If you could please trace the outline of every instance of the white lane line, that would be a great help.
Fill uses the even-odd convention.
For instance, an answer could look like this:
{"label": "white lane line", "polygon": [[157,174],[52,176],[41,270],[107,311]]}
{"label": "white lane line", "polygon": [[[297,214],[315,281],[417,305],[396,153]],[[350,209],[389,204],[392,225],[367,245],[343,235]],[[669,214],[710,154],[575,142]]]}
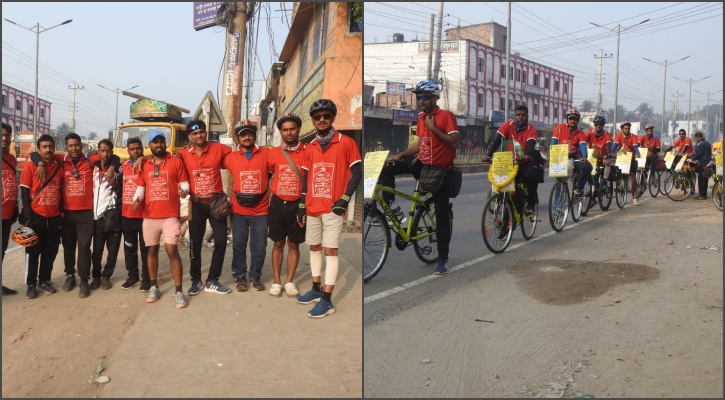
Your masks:
{"label": "white lane line", "polygon": [[[373,295],[364,298],[364,304],[368,304],[384,298],[396,293],[406,290],[421,284],[440,277],[441,276],[431,274],[418,279]],[[454,272],[488,259],[496,255],[492,253],[487,255],[468,261],[450,268],[450,272]],[[506,251],[512,250],[522,246],[539,240],[557,233],[556,231],[552,231],[545,234],[538,236],[526,241],[508,247]],[[607,212],[602,212],[601,214],[575,222],[566,226],[563,230],[567,230],[596,219],[608,214]],[[640,200],[642,202],[649,200],[649,198]]]}
{"label": "white lane line", "polygon": [[15,251],[20,250],[26,248],[22,246],[16,246],[7,250],[6,249],[6,254]]}

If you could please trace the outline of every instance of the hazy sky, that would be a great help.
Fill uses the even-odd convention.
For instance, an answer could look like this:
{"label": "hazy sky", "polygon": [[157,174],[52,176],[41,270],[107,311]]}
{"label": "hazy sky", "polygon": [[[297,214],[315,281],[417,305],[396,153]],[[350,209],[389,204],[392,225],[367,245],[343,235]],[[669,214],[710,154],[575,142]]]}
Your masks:
{"label": "hazy sky", "polygon": [[[53,128],[63,122],[70,123],[73,80],[85,89],[77,92],[76,131],[84,136],[92,130],[103,136],[114,126],[116,94],[97,86],[123,90],[139,84],[132,92],[172,103],[194,112],[209,89],[216,94],[220,68],[224,54],[224,28],[214,27],[199,31],[193,30],[193,3],[12,3],[2,2],[2,16],[26,27],[34,27],[37,22],[48,28],[69,19],[74,21],[40,34],[40,56],[39,97],[52,102],[51,115]],[[36,34],[2,20],[2,82],[32,94],[34,89]],[[261,9],[257,50],[258,56],[252,100],[258,100],[260,83],[267,75],[272,63],[279,58],[271,54],[272,43],[279,54],[289,31],[284,16],[291,20],[291,12],[280,12],[280,1]],[[129,105],[136,100],[121,94],[119,98],[119,121],[129,121]],[[268,20],[273,33],[272,40],[267,29]],[[292,3],[286,3],[285,9],[291,9]]]}
{"label": "hazy sky", "polygon": [[[651,21],[621,32],[619,87],[619,104],[630,110],[647,101],[657,113],[661,112],[665,67],[643,60],[643,56],[657,62],[673,62],[689,55],[690,57],[667,68],[667,110],[670,114],[675,92],[684,93],[685,97],[681,97],[677,110],[686,112],[690,85],[672,78],[697,80],[709,76],[709,78],[692,84],[692,110],[706,106],[707,96],[696,92],[720,92],[711,96],[711,103],[718,102],[722,97],[723,63],[723,3],[610,3],[599,2],[573,3],[512,3],[512,52],[520,52],[522,57],[574,74],[574,104],[578,106],[584,100],[596,101],[599,60],[595,58],[600,49],[615,56],[603,60],[603,107],[613,108],[616,65],[617,33],[591,25],[590,22],[613,28],[619,23],[625,28],[647,19]],[[427,40],[429,36],[430,13],[438,13],[438,3],[431,2],[407,3],[370,3],[365,3],[365,20],[364,43],[391,42],[393,33],[404,33],[406,42],[416,37]],[[444,41],[446,28],[454,28],[459,22],[463,26],[494,21],[505,26],[507,18],[507,3],[460,3],[446,2],[444,6]],[[408,74],[408,65],[402,65],[400,75]]]}

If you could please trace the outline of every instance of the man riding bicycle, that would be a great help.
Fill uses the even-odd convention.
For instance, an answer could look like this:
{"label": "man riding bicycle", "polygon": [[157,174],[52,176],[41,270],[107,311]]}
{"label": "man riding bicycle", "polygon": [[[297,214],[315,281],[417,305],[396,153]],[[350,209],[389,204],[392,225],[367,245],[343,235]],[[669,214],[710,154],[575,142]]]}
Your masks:
{"label": "man riding bicycle", "polygon": [[624,121],[620,126],[621,130],[617,135],[612,146],[612,153],[616,153],[617,149],[620,148],[625,152],[630,152],[634,153],[630,163],[629,176],[632,186],[632,203],[636,206],[638,206],[638,189],[636,180],[637,162],[636,158],[640,158],[639,147],[639,143],[637,139],[637,136],[630,133],[631,123]]}
{"label": "man riding bicycle", "polygon": [[[607,179],[609,176],[611,163],[612,149],[612,135],[603,129],[606,122],[604,116],[596,116],[593,121],[594,129],[588,131],[585,135],[585,139],[587,146],[599,156],[597,160],[597,167],[603,164],[604,166],[603,179]],[[594,183],[596,190],[599,191],[600,180],[596,180]]]}
{"label": "man riding bicycle", "polygon": [[655,166],[658,159],[658,154],[661,148],[660,139],[654,136],[654,126],[651,124],[647,124],[645,127],[646,134],[639,138],[639,143],[640,147],[644,147],[648,149],[648,154],[647,152],[645,167],[643,172],[646,176],[651,167]]}
{"label": "man riding bicycle", "polygon": [[[585,134],[578,128],[578,123],[580,119],[580,113],[575,109],[571,109],[566,115],[566,124],[558,124],[555,128],[552,134],[551,145],[564,144],[568,144],[568,158],[574,160],[574,168],[580,172],[578,180],[575,185],[575,194],[582,197],[582,191],[591,174],[593,168],[587,159],[587,150]],[[594,118],[595,125],[598,119],[604,121],[602,117],[598,116]]]}

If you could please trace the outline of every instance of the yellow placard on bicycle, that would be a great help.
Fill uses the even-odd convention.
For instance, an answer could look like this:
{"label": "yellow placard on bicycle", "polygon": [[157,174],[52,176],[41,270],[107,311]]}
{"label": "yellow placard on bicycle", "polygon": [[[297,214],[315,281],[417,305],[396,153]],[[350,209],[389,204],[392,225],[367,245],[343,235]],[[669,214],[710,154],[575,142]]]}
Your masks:
{"label": "yellow placard on bicycle", "polygon": [[388,156],[389,150],[383,151],[369,152],[365,154],[364,165],[364,198],[372,198],[378,178]]}
{"label": "yellow placard on bicycle", "polygon": [[620,152],[617,156],[615,164],[621,171],[625,175],[629,175],[631,160],[634,153],[628,152]]}
{"label": "yellow placard on bicycle", "polygon": [[644,168],[646,164],[646,158],[648,154],[648,149],[646,148],[641,148],[639,149],[640,153],[640,158],[637,159],[638,167],[640,169]]}
{"label": "yellow placard on bicycle", "polygon": [[494,191],[502,191],[502,192],[514,190],[515,186],[514,179],[510,179],[515,174],[513,160],[513,153],[509,151],[502,151],[494,153],[492,161],[490,177],[493,179],[492,184],[495,182],[500,184],[507,181],[511,181],[507,185],[501,188],[493,187]]}
{"label": "yellow placard on bicycle", "polygon": [[591,174],[594,177],[597,173],[597,168],[596,170],[597,163],[599,158],[597,153],[595,153],[596,149],[597,148],[590,148],[592,149],[588,149],[588,155],[587,159],[589,162],[593,167]]}
{"label": "yellow placard on bicycle", "polygon": [[687,156],[683,154],[680,160],[676,166],[675,169],[677,171],[681,171],[687,158]]}
{"label": "yellow placard on bicycle", "polygon": [[665,155],[664,160],[665,164],[667,169],[670,169],[675,158],[676,157],[674,153],[670,152],[669,152]]}
{"label": "yellow placard on bicycle", "polygon": [[716,175],[722,176],[723,174],[723,152],[719,152],[714,154],[716,169]]}
{"label": "yellow placard on bicycle", "polygon": [[549,165],[549,177],[567,177],[568,175],[567,167],[568,163],[568,144],[562,144],[560,145],[554,145],[550,146]]}

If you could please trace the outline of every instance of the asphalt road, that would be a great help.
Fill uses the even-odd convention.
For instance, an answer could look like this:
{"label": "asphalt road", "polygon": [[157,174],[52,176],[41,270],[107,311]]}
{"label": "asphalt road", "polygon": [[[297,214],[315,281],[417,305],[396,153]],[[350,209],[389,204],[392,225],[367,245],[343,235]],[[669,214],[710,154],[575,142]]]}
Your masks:
{"label": "asphalt road", "polygon": [[[596,204],[587,216],[574,223],[569,216],[565,230],[557,233],[551,228],[548,215],[548,200],[555,178],[547,177],[545,182],[539,185],[539,221],[533,238],[529,242],[524,239],[519,228],[514,232],[509,246],[503,254],[495,255],[488,250],[483,241],[481,231],[481,215],[490,185],[486,173],[473,173],[463,175],[463,185],[459,196],[452,200],[454,217],[449,259],[450,274],[442,276],[433,275],[436,264],[425,264],[416,257],[412,245],[400,252],[394,245],[381,271],[363,287],[364,299],[364,326],[381,321],[422,302],[475,280],[482,279],[524,259],[553,246],[571,246],[570,241],[576,239],[577,230],[591,228],[589,224],[579,227],[581,223],[603,213]],[[415,182],[412,178],[396,179],[396,189],[412,194]],[[410,208],[410,201],[396,201],[406,213]],[[619,211],[613,200],[608,213]],[[625,208],[633,207],[628,203]]]}

